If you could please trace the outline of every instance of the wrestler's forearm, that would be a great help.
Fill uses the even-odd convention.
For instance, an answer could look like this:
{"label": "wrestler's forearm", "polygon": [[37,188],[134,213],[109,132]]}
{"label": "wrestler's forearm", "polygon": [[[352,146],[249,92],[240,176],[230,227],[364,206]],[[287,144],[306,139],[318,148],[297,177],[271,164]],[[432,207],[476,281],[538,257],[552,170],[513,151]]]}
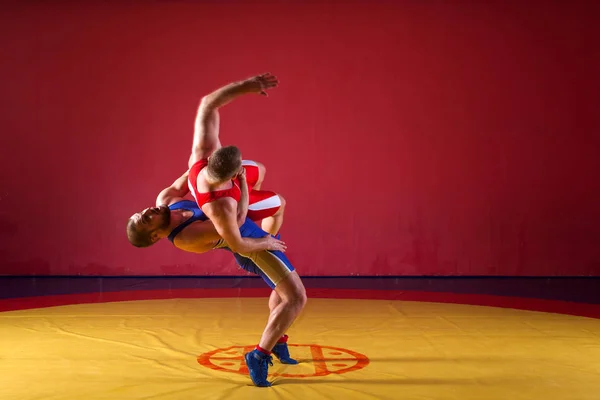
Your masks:
{"label": "wrestler's forearm", "polygon": [[237,220],[238,226],[242,226],[245,222],[248,210],[249,204],[249,199],[248,188],[246,182],[241,182],[240,189],[241,193],[239,203],[238,201],[237,216]]}
{"label": "wrestler's forearm", "polygon": [[254,238],[242,238],[238,243],[232,244],[228,243],[229,247],[233,252],[241,254],[267,250],[269,249],[269,242],[267,237],[258,239]]}
{"label": "wrestler's forearm", "polygon": [[237,97],[249,93],[246,81],[239,81],[228,84],[203,97],[201,103],[201,107],[204,107],[208,109],[217,109],[229,103]]}

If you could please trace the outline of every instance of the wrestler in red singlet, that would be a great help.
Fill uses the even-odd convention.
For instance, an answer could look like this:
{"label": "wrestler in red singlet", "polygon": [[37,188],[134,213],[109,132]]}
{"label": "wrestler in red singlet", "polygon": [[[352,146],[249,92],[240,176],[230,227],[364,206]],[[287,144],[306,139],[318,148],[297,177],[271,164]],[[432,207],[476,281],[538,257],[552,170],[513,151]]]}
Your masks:
{"label": "wrestler in red singlet", "polygon": [[[224,197],[232,197],[237,202],[239,202],[241,194],[239,186],[240,184],[238,178],[232,179],[232,187],[228,189],[214,191],[202,193],[199,192],[197,188],[197,179],[202,169],[208,165],[208,159],[202,159],[193,164],[189,171],[188,184],[192,190],[191,192],[199,207],[201,207],[205,204]],[[248,188],[249,192],[251,190],[249,186]]]}
{"label": "wrestler in red singlet", "polygon": [[[281,201],[277,193],[265,190],[253,190],[259,179],[259,169],[256,162],[249,160],[243,160],[242,165],[246,171],[246,178],[249,194],[249,205],[248,216],[251,220],[256,221],[269,217],[276,213],[281,205]],[[237,178],[232,179],[232,188],[201,193],[197,189],[197,179],[200,171],[208,165],[208,159],[202,159],[193,164],[189,171],[188,183],[191,192],[200,208],[205,204],[224,197],[230,197],[239,202],[241,193],[239,187],[240,183]]]}

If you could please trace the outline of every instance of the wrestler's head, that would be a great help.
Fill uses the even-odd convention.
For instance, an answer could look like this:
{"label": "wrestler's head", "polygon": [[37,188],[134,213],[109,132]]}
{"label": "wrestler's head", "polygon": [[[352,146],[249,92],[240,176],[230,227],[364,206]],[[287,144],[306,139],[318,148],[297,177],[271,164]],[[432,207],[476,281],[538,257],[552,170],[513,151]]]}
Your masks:
{"label": "wrestler's head", "polygon": [[217,182],[224,182],[229,180],[238,174],[242,166],[242,158],[241,151],[235,146],[225,146],[227,147],[222,147],[213,152],[208,159],[207,171],[209,176]]}
{"label": "wrestler's head", "polygon": [[141,212],[135,214],[131,216],[127,224],[127,237],[131,244],[137,247],[147,247],[153,244],[166,235],[167,230],[170,222],[170,210],[167,206],[163,205],[158,207],[147,208]]}

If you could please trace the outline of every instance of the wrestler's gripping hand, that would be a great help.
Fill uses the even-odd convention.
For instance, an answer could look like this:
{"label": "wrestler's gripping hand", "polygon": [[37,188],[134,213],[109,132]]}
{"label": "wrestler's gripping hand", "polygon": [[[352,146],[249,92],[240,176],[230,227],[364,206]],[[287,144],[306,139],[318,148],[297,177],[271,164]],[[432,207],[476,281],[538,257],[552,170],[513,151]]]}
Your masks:
{"label": "wrestler's gripping hand", "polygon": [[265,237],[268,239],[267,240],[268,250],[272,250],[285,252],[287,248],[287,247],[284,242],[270,235],[269,235]]}
{"label": "wrestler's gripping hand", "polygon": [[246,169],[242,166],[239,171],[237,175],[236,174],[236,178],[240,180],[241,183],[242,181],[246,182]]}

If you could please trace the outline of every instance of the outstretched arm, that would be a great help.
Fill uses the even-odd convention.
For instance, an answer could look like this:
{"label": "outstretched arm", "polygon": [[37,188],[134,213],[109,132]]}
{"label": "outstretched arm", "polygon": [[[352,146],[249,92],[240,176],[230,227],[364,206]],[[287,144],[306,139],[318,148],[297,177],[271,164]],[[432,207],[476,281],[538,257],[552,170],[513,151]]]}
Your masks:
{"label": "outstretched arm", "polygon": [[172,203],[176,200],[183,197],[189,193],[189,189],[187,181],[188,179],[188,173],[187,171],[171,184],[172,185],[162,190],[157,197],[156,202],[156,206],[164,205],[168,205]]}
{"label": "outstretched arm", "polygon": [[195,123],[195,129],[192,150],[192,155],[189,161],[189,166],[199,160],[206,158],[221,146],[219,138],[219,116],[218,109],[223,106],[229,103],[236,98],[244,94],[256,93],[267,96],[266,90],[277,86],[278,82],[276,77],[267,73],[244,80],[228,84],[203,97],[198,108]]}

